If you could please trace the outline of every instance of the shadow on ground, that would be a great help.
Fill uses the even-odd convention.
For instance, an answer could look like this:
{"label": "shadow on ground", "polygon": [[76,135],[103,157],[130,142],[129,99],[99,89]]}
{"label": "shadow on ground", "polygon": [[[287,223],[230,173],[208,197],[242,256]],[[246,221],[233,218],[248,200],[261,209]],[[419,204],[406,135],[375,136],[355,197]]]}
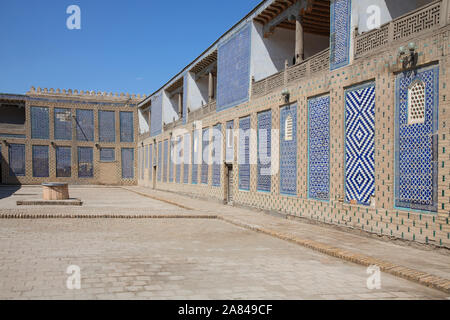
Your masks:
{"label": "shadow on ground", "polygon": [[0,187],[0,199],[2,199],[10,197],[19,190],[20,190],[21,186],[17,185],[3,185],[1,186]]}

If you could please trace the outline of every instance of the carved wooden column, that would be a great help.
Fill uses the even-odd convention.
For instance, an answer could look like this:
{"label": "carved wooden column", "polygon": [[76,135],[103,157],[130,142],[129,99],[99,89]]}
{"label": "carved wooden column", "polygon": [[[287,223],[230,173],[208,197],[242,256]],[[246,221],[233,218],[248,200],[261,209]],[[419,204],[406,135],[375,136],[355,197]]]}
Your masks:
{"label": "carved wooden column", "polygon": [[303,61],[304,59],[304,33],[303,29],[302,20],[300,16],[296,16],[296,32],[295,53],[295,63],[297,64]]}
{"label": "carved wooden column", "polygon": [[214,93],[215,95],[214,88],[214,77],[212,73],[213,72],[209,72],[209,91],[208,89],[209,95],[209,102],[211,102],[214,98]]}
{"label": "carved wooden column", "polygon": [[181,92],[179,93],[178,94],[178,109],[179,117],[182,118],[183,116],[183,96]]}

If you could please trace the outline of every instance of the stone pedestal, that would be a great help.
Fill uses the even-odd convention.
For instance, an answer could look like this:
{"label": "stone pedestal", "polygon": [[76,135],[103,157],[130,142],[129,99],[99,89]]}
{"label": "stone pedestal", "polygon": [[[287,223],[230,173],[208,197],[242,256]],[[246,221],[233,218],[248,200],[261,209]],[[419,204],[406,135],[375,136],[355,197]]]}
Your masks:
{"label": "stone pedestal", "polygon": [[44,183],[42,184],[43,188],[43,200],[68,200],[69,198],[68,185],[67,183]]}

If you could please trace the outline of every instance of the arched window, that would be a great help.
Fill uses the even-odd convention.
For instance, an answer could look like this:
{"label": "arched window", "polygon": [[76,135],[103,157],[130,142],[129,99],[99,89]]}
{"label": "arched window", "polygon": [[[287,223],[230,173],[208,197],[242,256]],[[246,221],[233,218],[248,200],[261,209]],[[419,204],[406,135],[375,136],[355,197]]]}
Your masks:
{"label": "arched window", "polygon": [[411,85],[408,90],[408,123],[409,125],[413,124],[424,123],[425,119],[425,84],[421,81],[414,81]]}
{"label": "arched window", "polygon": [[289,115],[288,115],[285,120],[285,141],[292,141],[293,139],[292,131],[293,131],[292,117]]}

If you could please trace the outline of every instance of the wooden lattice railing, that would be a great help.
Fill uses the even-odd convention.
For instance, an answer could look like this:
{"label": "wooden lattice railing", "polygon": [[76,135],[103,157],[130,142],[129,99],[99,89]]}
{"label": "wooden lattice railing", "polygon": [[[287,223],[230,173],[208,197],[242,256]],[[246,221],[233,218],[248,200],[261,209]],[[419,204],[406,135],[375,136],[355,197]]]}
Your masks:
{"label": "wooden lattice railing", "polygon": [[282,71],[256,82],[252,81],[252,97],[261,96],[287,85],[292,82],[311,75],[312,74],[325,70],[329,70],[329,57],[330,51],[328,47],[327,49],[322,51],[300,63],[293,66],[289,67]]}
{"label": "wooden lattice railing", "polygon": [[422,33],[436,29],[447,24],[450,11],[449,0],[440,0],[431,3],[423,7],[413,11],[386,24],[382,25],[379,29],[375,29],[355,36],[355,58],[361,57],[377,49],[385,47],[396,41],[403,41],[421,34]]}

